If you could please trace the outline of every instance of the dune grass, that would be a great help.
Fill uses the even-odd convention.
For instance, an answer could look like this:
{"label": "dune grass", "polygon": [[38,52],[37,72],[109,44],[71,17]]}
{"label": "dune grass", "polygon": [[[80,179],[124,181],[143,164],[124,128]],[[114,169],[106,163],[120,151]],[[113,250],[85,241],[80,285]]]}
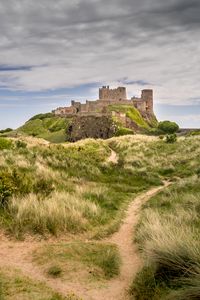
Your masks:
{"label": "dune grass", "polygon": [[183,178],[191,176],[199,173],[200,140],[199,137],[183,138],[179,138],[177,142],[173,144],[166,144],[164,141],[160,140],[156,137],[141,135],[137,135],[133,137],[127,136],[116,138],[112,138],[109,142],[112,148],[118,152],[120,161],[123,162],[125,168],[146,174],[155,174],[166,179],[171,179],[179,177]]}
{"label": "dune grass", "polygon": [[11,300],[15,299],[26,300],[34,299],[41,300],[79,300],[75,295],[69,295],[64,297],[57,293],[53,291],[43,283],[38,283],[22,275],[20,271],[13,269],[5,268],[7,269],[1,268],[0,271],[0,300]]}
{"label": "dune grass", "polygon": [[62,277],[63,280],[71,280],[69,281],[77,280],[77,274],[85,273],[82,279],[91,281],[108,280],[119,274],[120,266],[120,259],[119,254],[117,249],[114,245],[110,245],[98,243],[88,242],[75,241],[70,243],[46,245],[36,250],[33,255],[33,261],[41,266],[45,272],[49,275],[54,277],[55,273]]}
{"label": "dune grass", "polygon": [[[161,185],[163,179],[173,180],[177,177],[186,177],[200,174],[198,160],[200,153],[200,139],[196,137],[179,139],[177,143],[169,145],[155,137],[141,136],[132,136],[116,137],[106,141],[89,139],[72,144],[55,145],[36,142],[27,140],[27,146],[24,142],[5,140],[11,143],[11,147],[0,150],[0,226],[18,237],[27,233],[45,235],[52,234],[57,236],[66,232],[87,233],[88,237],[100,238],[114,232],[119,226],[128,203],[139,193],[153,186]],[[110,147],[117,152],[119,159],[117,164],[106,163],[111,152]]]}
{"label": "dune grass", "polygon": [[35,233],[43,235],[50,234],[58,235],[67,232],[77,233],[88,232],[90,236],[98,237],[107,235],[117,229],[121,219],[123,211],[131,199],[138,193],[148,188],[153,185],[159,185],[161,181],[158,176],[151,174],[142,174],[128,169],[120,162],[116,165],[106,162],[110,154],[110,149],[106,141],[88,139],[77,143],[60,145],[44,144],[39,145],[27,142],[27,146],[19,147],[19,141],[13,143],[13,148],[0,151],[0,162],[2,167],[0,171],[0,177],[1,181],[0,190],[0,200],[1,204],[0,217],[0,224],[11,233],[19,237],[24,234],[29,233]]}
{"label": "dune grass", "polygon": [[10,214],[14,218],[12,226],[10,229],[17,234],[25,232],[39,233],[43,235],[46,233],[51,233],[55,235],[60,232],[67,232],[65,231],[76,233],[87,229],[88,222],[96,218],[99,218],[101,214],[100,207],[94,203],[86,201],[79,195],[75,195],[64,192],[54,192],[48,197],[42,199],[35,194],[30,194],[22,198],[13,197],[8,204],[8,210]]}
{"label": "dune grass", "polygon": [[[200,223],[199,219],[200,175],[199,159],[200,155],[200,137],[179,138],[175,144],[168,144],[156,137],[134,135],[130,136],[116,137],[106,141],[89,139],[72,144],[53,145],[32,140],[25,145],[17,140],[4,139],[0,151],[0,227],[8,233],[20,238],[28,234],[37,234],[41,236],[75,234],[77,238],[101,238],[115,232],[118,228],[128,204],[137,194],[157,185],[161,185],[163,180],[177,181],[174,185],[151,199],[144,208],[142,218],[137,230],[136,240],[145,260],[145,266],[138,275],[130,290],[130,294],[137,293],[137,300],[178,299],[199,299],[199,284],[200,262],[199,233]],[[59,245],[51,245],[45,249],[39,249],[35,256],[36,262],[40,264],[47,276],[52,276],[56,274],[67,280],[79,271],[89,280],[106,280],[118,274],[119,270],[119,260],[117,252],[111,245],[106,245],[78,242]],[[117,165],[107,161],[112,149],[116,151],[119,158]]]}
{"label": "dune grass", "polygon": [[144,206],[143,216],[137,230],[137,236],[136,238],[145,260],[145,266],[138,275],[130,290],[131,294],[136,294],[138,300],[143,300],[150,299],[154,300],[161,299],[171,300],[176,299],[182,300],[187,299],[200,299],[200,245],[199,241],[200,237],[200,220],[199,216],[200,210],[199,202],[200,196],[200,179],[195,176],[176,183],[171,187],[151,199],[148,204]]}

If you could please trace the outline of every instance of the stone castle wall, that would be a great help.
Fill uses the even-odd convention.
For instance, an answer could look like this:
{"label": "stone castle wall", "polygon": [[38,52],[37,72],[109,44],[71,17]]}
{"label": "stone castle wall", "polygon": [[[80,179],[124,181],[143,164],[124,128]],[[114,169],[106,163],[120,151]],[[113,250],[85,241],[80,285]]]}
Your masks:
{"label": "stone castle wall", "polygon": [[126,88],[124,87],[119,87],[115,89],[110,89],[109,86],[103,86],[103,87],[99,89],[99,99],[102,100],[120,100],[127,99]]}
{"label": "stone castle wall", "polygon": [[103,87],[99,89],[99,99],[95,101],[87,101],[83,104],[76,101],[72,101],[70,107],[66,107],[58,108],[52,112],[56,115],[63,116],[69,116],[85,114],[104,114],[108,112],[108,105],[128,105],[136,107],[141,113],[153,114],[153,91],[148,89],[142,91],[141,98],[135,98],[127,99],[126,91],[126,87],[119,87],[116,89],[111,89],[107,86],[108,87]]}

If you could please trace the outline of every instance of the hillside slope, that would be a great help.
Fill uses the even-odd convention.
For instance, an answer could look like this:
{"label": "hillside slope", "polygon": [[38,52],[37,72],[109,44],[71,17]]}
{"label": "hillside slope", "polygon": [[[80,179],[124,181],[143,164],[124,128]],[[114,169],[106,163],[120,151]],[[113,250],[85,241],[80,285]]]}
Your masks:
{"label": "hillside slope", "polygon": [[147,115],[142,116],[136,108],[126,105],[113,105],[109,107],[109,112],[104,115],[92,116],[82,115],[71,118],[66,118],[55,116],[51,113],[39,114],[33,117],[16,130],[4,133],[3,136],[7,136],[26,135],[41,138],[53,143],[61,143],[67,141],[75,141],[86,138],[101,138],[105,139],[113,136],[117,136],[141,132],[146,133],[157,127],[157,121],[155,117]]}
{"label": "hillside slope", "polygon": [[42,138],[50,142],[55,143],[61,143],[66,141],[66,130],[68,127],[70,123],[71,119],[62,118],[60,117],[56,117],[52,114],[50,113],[46,113],[48,114],[40,114],[33,117],[25,123],[25,124],[14,131],[9,133],[10,136],[17,134],[24,134],[30,136]]}

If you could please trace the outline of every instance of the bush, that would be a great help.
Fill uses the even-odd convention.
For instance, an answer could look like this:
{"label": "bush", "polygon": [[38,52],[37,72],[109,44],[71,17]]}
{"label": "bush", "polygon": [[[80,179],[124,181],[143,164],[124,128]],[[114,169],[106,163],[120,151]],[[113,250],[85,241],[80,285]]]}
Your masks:
{"label": "bush", "polygon": [[1,172],[0,175],[0,206],[4,206],[6,205],[9,198],[9,197],[13,195],[13,194],[16,190],[16,188],[14,180],[12,174],[11,174],[7,172]]}
{"label": "bush", "polygon": [[42,178],[43,177],[39,178],[38,179],[33,186],[33,192],[36,194],[41,194],[44,198],[50,195],[55,189],[55,188],[52,181],[53,180]]}
{"label": "bush", "polygon": [[166,136],[166,143],[175,143],[177,141],[177,137],[176,134],[170,134]]}
{"label": "bush", "polygon": [[166,133],[171,134],[172,134],[178,131],[179,129],[178,123],[177,125],[175,122],[167,121],[161,121],[163,122],[159,122],[158,126],[158,130],[159,129]]}
{"label": "bush", "polygon": [[19,148],[24,148],[24,150],[27,146],[28,145],[24,142],[19,140],[16,142],[16,147]]}
{"label": "bush", "polygon": [[8,139],[0,137],[0,150],[9,149],[11,149],[13,145],[12,143],[13,142]]}
{"label": "bush", "polygon": [[58,266],[54,265],[56,266],[52,266],[49,268],[47,274],[48,272],[48,275],[55,278],[56,277],[60,277],[62,273],[62,269]]}

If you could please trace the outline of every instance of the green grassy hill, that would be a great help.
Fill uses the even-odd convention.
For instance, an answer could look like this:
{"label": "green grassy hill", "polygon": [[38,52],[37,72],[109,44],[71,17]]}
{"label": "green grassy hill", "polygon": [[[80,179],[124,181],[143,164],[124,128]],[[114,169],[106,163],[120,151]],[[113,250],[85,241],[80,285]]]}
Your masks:
{"label": "green grassy hill", "polygon": [[[135,107],[128,105],[112,105],[108,107],[111,112],[113,111],[116,112],[124,113],[128,119],[134,123],[136,128],[137,128],[137,132],[141,132],[146,133],[153,132],[154,129],[155,131],[158,125],[158,122],[155,116],[142,116],[140,112]],[[133,132],[134,131],[129,128],[124,128],[123,126],[118,119],[114,118],[114,122],[118,125],[118,133],[120,133],[116,135],[130,134],[132,130],[132,134]]]}
{"label": "green grassy hill", "polygon": [[61,143],[66,141],[66,130],[70,123],[71,119],[62,118],[60,117],[56,117],[52,114],[50,113],[46,113],[48,114],[40,114],[33,117],[29,120],[22,126],[17,129],[18,130],[11,131],[3,135],[10,136],[14,136],[20,134],[24,134],[30,136],[41,138],[53,143]]}

